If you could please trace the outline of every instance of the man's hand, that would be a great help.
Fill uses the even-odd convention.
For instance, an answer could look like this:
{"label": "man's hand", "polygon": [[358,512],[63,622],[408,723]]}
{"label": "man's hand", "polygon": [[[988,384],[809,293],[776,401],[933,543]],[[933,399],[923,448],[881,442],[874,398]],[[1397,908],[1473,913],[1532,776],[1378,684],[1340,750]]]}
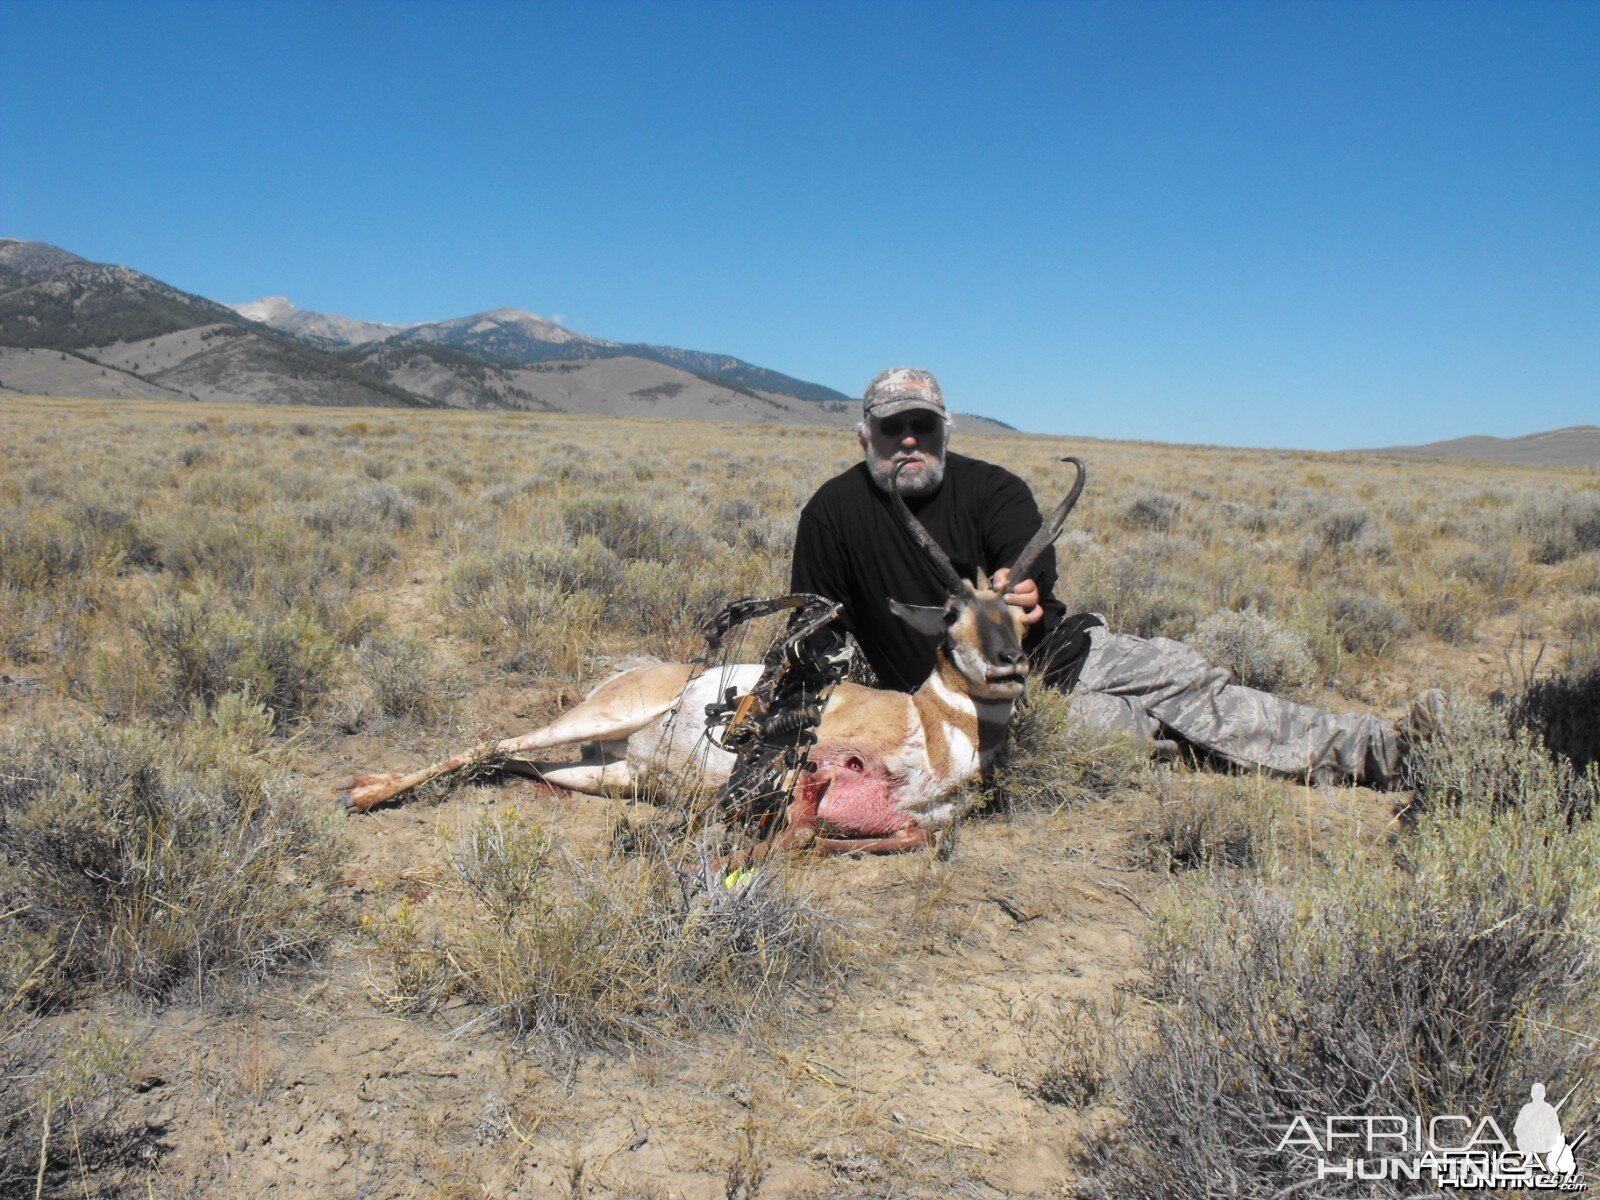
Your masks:
{"label": "man's hand", "polygon": [[[1004,598],[1007,603],[1022,609],[1021,619],[1025,625],[1031,626],[1041,620],[1044,614],[1040,604],[1037,583],[1030,578],[1025,580],[1015,589],[1005,593]],[[998,591],[1003,590],[1009,578],[1009,568],[1002,568],[991,578],[991,586]]]}

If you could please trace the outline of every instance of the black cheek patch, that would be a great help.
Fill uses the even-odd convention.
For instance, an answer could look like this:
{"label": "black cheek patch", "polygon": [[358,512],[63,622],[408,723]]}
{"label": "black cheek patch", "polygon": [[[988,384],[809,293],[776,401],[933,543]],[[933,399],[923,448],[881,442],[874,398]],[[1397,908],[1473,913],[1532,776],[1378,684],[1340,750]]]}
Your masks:
{"label": "black cheek patch", "polygon": [[976,617],[979,623],[979,645],[986,664],[997,664],[1002,661],[1001,655],[1008,651],[1021,651],[1020,641],[1015,624],[1008,614],[986,612]]}

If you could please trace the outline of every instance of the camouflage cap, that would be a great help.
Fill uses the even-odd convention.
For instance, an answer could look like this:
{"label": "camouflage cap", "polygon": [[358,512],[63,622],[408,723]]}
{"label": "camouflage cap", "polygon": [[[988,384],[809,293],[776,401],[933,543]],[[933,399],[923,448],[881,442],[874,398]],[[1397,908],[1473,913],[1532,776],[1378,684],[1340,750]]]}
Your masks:
{"label": "camouflage cap", "polygon": [[912,409],[925,409],[944,415],[946,411],[941,389],[935,377],[929,371],[901,366],[880,372],[869,384],[863,396],[864,417],[872,420]]}

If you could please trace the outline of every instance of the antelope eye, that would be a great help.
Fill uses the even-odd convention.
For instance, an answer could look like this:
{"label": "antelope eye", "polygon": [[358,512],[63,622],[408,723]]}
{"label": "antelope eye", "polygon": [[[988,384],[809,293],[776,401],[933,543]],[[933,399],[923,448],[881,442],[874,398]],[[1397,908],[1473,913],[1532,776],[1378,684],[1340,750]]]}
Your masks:
{"label": "antelope eye", "polygon": [[944,615],[944,622],[947,627],[952,627],[959,619],[959,611],[955,610],[947,610]]}

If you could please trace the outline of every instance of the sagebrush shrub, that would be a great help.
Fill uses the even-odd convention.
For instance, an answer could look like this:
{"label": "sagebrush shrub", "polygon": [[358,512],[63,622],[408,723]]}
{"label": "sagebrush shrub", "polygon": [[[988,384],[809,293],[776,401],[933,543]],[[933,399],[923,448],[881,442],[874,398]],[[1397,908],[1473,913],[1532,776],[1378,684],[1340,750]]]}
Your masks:
{"label": "sagebrush shrub", "polygon": [[1156,864],[1170,870],[1191,870],[1206,867],[1246,867],[1263,865],[1271,849],[1277,815],[1275,806],[1257,778],[1211,777],[1175,779],[1171,771],[1162,771],[1156,791],[1156,817],[1147,837]]}
{"label": "sagebrush shrub", "polygon": [[1534,562],[1546,564],[1558,563],[1586,551],[1600,548],[1600,493],[1588,492],[1582,493],[1562,490],[1539,493],[1526,497],[1517,510],[1516,523],[1519,532],[1530,542],[1530,554]]}
{"label": "sagebrush shrub", "polygon": [[621,588],[626,575],[618,558],[592,539],[584,539],[592,551],[542,543],[528,550],[465,556],[447,573],[439,592],[440,608],[459,629],[511,669],[570,675],[581,672],[586,650],[612,597]]}
{"label": "sagebrush shrub", "polygon": [[1426,740],[1411,748],[1405,763],[1405,783],[1415,794],[1414,809],[1480,805],[1496,810],[1530,807],[1541,810],[1553,806],[1570,817],[1588,817],[1600,803],[1600,776],[1563,756],[1552,758],[1541,737],[1545,728],[1555,727],[1565,733],[1576,719],[1580,744],[1592,745],[1593,736],[1583,726],[1595,710],[1564,708],[1565,690],[1559,685],[1550,691],[1537,681],[1507,709],[1458,697],[1448,706],[1448,735]]}
{"label": "sagebrush shrub", "polygon": [[1412,632],[1412,623],[1401,608],[1381,598],[1360,591],[1340,591],[1333,594],[1328,606],[1328,621],[1342,648],[1352,654],[1379,655]]}
{"label": "sagebrush shrub", "polygon": [[390,533],[409,528],[415,520],[415,501],[392,483],[377,482],[349,488],[330,498],[306,508],[302,516],[308,526],[323,533],[333,533],[348,529]]}
{"label": "sagebrush shrub", "polygon": [[[1406,1195],[1408,1184],[1321,1182],[1303,1147],[1273,1154],[1273,1135],[1293,1114],[1497,1112],[1509,1119],[1526,1096],[1530,1072],[1559,1095],[1600,1066],[1600,1049],[1586,1033],[1600,1024],[1600,961],[1594,929],[1600,917],[1600,829],[1588,821],[1571,828],[1552,797],[1544,804],[1495,812],[1484,802],[1426,816],[1405,844],[1403,859],[1391,867],[1352,851],[1324,871],[1308,870],[1296,881],[1255,878],[1187,890],[1159,913],[1152,927],[1149,958],[1152,1038],[1124,1049],[1112,1083],[1126,1117],[1115,1141],[1096,1146],[1090,1191],[1110,1197],[1130,1196]],[[1562,1121],[1581,1130],[1595,1120],[1595,1098],[1586,1095]]]}
{"label": "sagebrush shrub", "polygon": [[1440,576],[1425,575],[1408,579],[1402,585],[1402,596],[1408,612],[1417,627],[1451,644],[1464,644],[1472,640],[1476,630],[1477,621],[1484,609],[1484,594],[1482,589],[1466,578],[1450,575]]}
{"label": "sagebrush shrub", "polygon": [[431,724],[445,719],[453,713],[466,691],[464,683],[452,672],[445,670],[429,643],[411,635],[396,636],[376,635],[365,640],[355,649],[360,678],[369,689],[379,712],[390,718],[412,720],[422,724]]}
{"label": "sagebrush shrub", "polygon": [[1315,659],[1304,635],[1256,612],[1236,612],[1220,611],[1209,617],[1196,628],[1190,640],[1193,647],[1213,663],[1229,670],[1241,684],[1267,691],[1296,695],[1305,693],[1315,683],[1317,672]]}
{"label": "sagebrush shrub", "polygon": [[1378,562],[1387,559],[1392,549],[1392,538],[1382,524],[1365,508],[1356,505],[1318,500],[1308,502],[1311,511],[1317,513],[1308,532],[1302,538],[1298,558],[1301,569],[1308,570],[1325,562],[1341,563],[1349,561]]}
{"label": "sagebrush shrub", "polygon": [[1035,1029],[1027,1042],[1029,1065],[1019,1081],[1024,1090],[1048,1104],[1079,1108],[1095,1103],[1105,1091],[1119,1017],[1116,1008],[1102,1009],[1078,998]]}
{"label": "sagebrush shrub", "polygon": [[1142,556],[1117,558],[1109,562],[1092,561],[1092,570],[1079,570],[1062,587],[1071,609],[1103,613],[1111,629],[1144,637],[1185,637],[1205,609],[1196,584]]}
{"label": "sagebrush shrub", "polygon": [[[117,1034],[97,1022],[69,1035],[50,1028],[16,996],[0,999],[0,1196],[38,1196],[42,1165],[45,1196],[65,1192],[59,1181],[70,1178],[81,1186],[86,1171],[110,1165],[119,1149],[113,1118],[133,1089],[132,1069],[139,1055],[135,1039]],[[46,1137],[46,1130],[69,1130],[69,1137]]]}
{"label": "sagebrush shrub", "polygon": [[327,813],[287,780],[264,765],[258,752],[271,724],[265,711],[237,694],[223,701],[209,719],[196,713],[190,732],[180,739],[143,727],[67,727],[9,735],[0,745],[0,897],[9,918],[0,929],[0,990],[23,991],[31,1005],[70,1003],[87,987],[112,987],[155,997],[187,983],[204,990],[220,971],[256,976],[311,958],[331,929],[330,892],[340,854]]}
{"label": "sagebrush shrub", "polygon": [[336,638],[311,613],[294,608],[284,613],[236,610],[217,603],[214,596],[171,596],[133,614],[131,625],[138,642],[123,654],[102,653],[86,685],[98,703],[123,713],[158,719],[184,719],[196,710],[206,711],[229,693],[245,692],[264,704],[279,727],[308,716],[336,684],[344,653]]}
{"label": "sagebrush shrub", "polygon": [[0,579],[21,591],[39,594],[91,571],[96,564],[95,546],[83,536],[83,531],[58,514],[0,513]]}
{"label": "sagebrush shrub", "polygon": [[1455,557],[1449,564],[1449,571],[1473,583],[1495,602],[1497,608],[1503,609],[1514,600],[1522,582],[1523,565],[1503,546],[1490,549],[1469,551]]}
{"label": "sagebrush shrub", "polygon": [[1177,523],[1184,507],[1178,497],[1162,493],[1152,493],[1137,496],[1124,507],[1120,515],[1124,523],[1133,528],[1149,529],[1164,532],[1171,530]]}
{"label": "sagebrush shrub", "polygon": [[483,1008],[487,1017],[516,1033],[571,1046],[622,1043],[709,1027],[734,1028],[784,1012],[810,991],[837,982],[846,962],[834,920],[785,887],[776,863],[734,876],[713,868],[687,869],[653,853],[641,859],[576,858],[554,843],[540,826],[511,817],[484,816],[458,843],[449,857],[470,903],[440,931],[425,935],[410,912],[400,914],[398,926],[380,930],[379,952],[391,961],[392,1003],[402,1007],[426,1006],[453,994]]}
{"label": "sagebrush shrub", "polygon": [[649,560],[682,566],[705,557],[706,547],[702,535],[687,523],[628,497],[610,496],[570,502],[562,507],[563,523],[569,538],[575,542],[587,535],[595,538],[620,558]]}

